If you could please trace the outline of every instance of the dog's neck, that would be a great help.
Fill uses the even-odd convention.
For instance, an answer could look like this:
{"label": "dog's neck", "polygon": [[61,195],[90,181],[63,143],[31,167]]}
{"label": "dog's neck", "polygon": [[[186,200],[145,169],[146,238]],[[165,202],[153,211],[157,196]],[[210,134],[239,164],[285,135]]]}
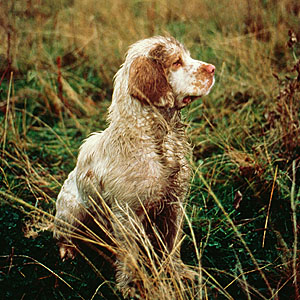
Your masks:
{"label": "dog's neck", "polygon": [[181,116],[180,111],[173,107],[174,108],[157,108],[158,111],[163,118],[169,123],[171,123],[175,121],[178,122],[181,120]]}
{"label": "dog's neck", "polygon": [[152,126],[166,127],[169,131],[171,129],[167,127],[173,128],[178,126],[181,127],[181,114],[179,110],[175,108],[157,107],[153,105],[144,104],[140,102],[136,99],[132,97],[128,96],[124,102],[125,99],[119,98],[118,101],[113,101],[109,109],[109,114],[108,119],[111,124],[114,123],[121,124],[127,122],[126,127],[133,127],[137,126],[140,127],[139,124],[143,124],[147,127]]}
{"label": "dog's neck", "polygon": [[[175,153],[180,147],[176,144],[175,140],[180,140],[181,150],[188,154],[190,150],[185,132],[185,126],[181,121],[181,112],[174,108],[161,108],[149,105],[142,104],[135,99],[131,97],[126,99],[121,99],[121,101],[113,101],[109,109],[109,117],[108,119],[110,123],[108,130],[111,135],[110,139],[115,141],[119,144],[123,144],[123,152],[126,147],[127,151],[133,151],[133,149],[138,148],[142,151],[153,151],[160,155],[170,155],[170,151]],[[169,148],[169,152],[165,150]]]}

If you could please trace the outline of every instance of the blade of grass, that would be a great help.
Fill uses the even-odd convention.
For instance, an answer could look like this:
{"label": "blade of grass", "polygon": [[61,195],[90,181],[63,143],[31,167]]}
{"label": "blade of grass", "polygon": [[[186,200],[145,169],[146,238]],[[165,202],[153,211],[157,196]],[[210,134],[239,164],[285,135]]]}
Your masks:
{"label": "blade of grass", "polygon": [[293,282],[295,290],[295,299],[300,299],[300,297],[298,285],[298,281],[297,262],[298,258],[297,251],[298,236],[297,235],[298,231],[297,224],[297,219],[296,208],[295,197],[296,177],[296,161],[294,160],[292,164],[292,170],[293,174],[291,192],[291,208],[292,212],[293,230],[294,237],[293,252],[293,260],[292,264],[293,274]]}
{"label": "blade of grass", "polygon": [[234,231],[236,235],[239,239],[248,253],[251,259],[257,270],[261,275],[261,276],[265,282],[271,296],[273,296],[273,292],[269,282],[268,281],[264,273],[260,267],[259,266],[257,261],[242,236],[233,222],[229,215],[225,210],[223,206],[215,194],[212,190],[210,186],[205,179],[202,174],[199,174],[199,177],[207,188],[208,192],[213,198],[216,203],[223,213],[227,221]]}
{"label": "blade of grass", "polygon": [[262,248],[264,248],[266,234],[268,222],[270,212],[271,204],[273,196],[275,185],[277,177],[278,166],[277,164],[275,171],[273,182],[273,183],[270,196],[268,207],[267,214],[265,222],[264,231],[263,233]]}
{"label": "blade of grass", "polygon": [[7,103],[6,108],[5,121],[4,126],[3,143],[2,147],[3,151],[4,152],[6,145],[6,141],[8,126],[8,120],[10,108],[10,99],[11,91],[13,76],[13,72],[11,72],[10,77],[9,86],[7,96]]}

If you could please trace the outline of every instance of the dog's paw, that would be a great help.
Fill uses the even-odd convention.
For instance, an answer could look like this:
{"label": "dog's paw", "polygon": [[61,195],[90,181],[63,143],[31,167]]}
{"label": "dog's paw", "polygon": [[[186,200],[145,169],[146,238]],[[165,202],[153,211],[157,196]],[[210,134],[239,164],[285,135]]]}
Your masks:
{"label": "dog's paw", "polygon": [[60,257],[62,260],[63,261],[70,259],[73,260],[76,256],[76,251],[75,247],[71,245],[61,244],[59,247],[59,251]]}

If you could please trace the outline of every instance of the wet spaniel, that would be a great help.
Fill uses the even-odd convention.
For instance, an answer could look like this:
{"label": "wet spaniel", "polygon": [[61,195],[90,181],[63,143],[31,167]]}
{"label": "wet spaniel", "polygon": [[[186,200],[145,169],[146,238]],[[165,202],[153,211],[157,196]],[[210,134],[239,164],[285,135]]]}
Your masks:
{"label": "wet spaniel", "polygon": [[76,231],[88,226],[88,219],[92,214],[100,227],[110,234],[113,240],[126,250],[116,254],[116,279],[120,289],[125,289],[134,280],[134,273],[129,265],[128,255],[137,255],[137,243],[132,236],[127,238],[125,228],[137,232],[136,226],[143,229],[161,256],[165,254],[172,255],[180,262],[180,256],[178,244],[181,238],[181,228],[183,216],[182,205],[187,194],[190,178],[190,170],[187,158],[190,154],[190,148],[185,133],[185,128],[181,121],[181,110],[196,99],[209,93],[214,83],[215,66],[192,58],[188,50],[174,38],[157,36],[138,41],[130,47],[124,63],[116,75],[111,105],[109,111],[109,127],[101,133],[95,133],[86,139],[80,149],[77,164],[64,183],[57,200],[54,236],[58,239],[61,258],[73,258],[75,253],[74,238],[81,234]]}

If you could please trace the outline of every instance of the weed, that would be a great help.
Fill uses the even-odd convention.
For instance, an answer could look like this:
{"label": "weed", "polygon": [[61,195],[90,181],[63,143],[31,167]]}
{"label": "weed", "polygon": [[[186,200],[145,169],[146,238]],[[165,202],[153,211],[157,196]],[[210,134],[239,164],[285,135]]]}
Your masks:
{"label": "weed", "polygon": [[87,236],[96,251],[81,248],[82,255],[71,262],[61,263],[51,232],[43,231],[51,225],[56,197],[63,181],[75,164],[78,146],[90,132],[105,128],[106,113],[112,89],[112,78],[122,62],[125,51],[132,42],[150,35],[169,33],[184,42],[195,58],[210,62],[217,66],[216,85],[209,96],[192,104],[184,113],[189,135],[194,146],[193,167],[194,175],[185,209],[184,238],[182,242],[182,256],[185,263],[198,273],[197,281],[185,280],[167,256],[159,265],[152,263],[155,256],[144,235],[139,230],[141,254],[132,265],[138,275],[139,287],[134,296],[147,299],[299,299],[299,163],[299,105],[300,91],[299,4],[292,0],[274,1],[192,1],[106,1],[50,1],[20,1],[0,1],[0,155],[0,234],[1,246],[0,269],[0,299],[123,299],[116,290],[110,252],[125,250],[99,243],[98,236]]}

